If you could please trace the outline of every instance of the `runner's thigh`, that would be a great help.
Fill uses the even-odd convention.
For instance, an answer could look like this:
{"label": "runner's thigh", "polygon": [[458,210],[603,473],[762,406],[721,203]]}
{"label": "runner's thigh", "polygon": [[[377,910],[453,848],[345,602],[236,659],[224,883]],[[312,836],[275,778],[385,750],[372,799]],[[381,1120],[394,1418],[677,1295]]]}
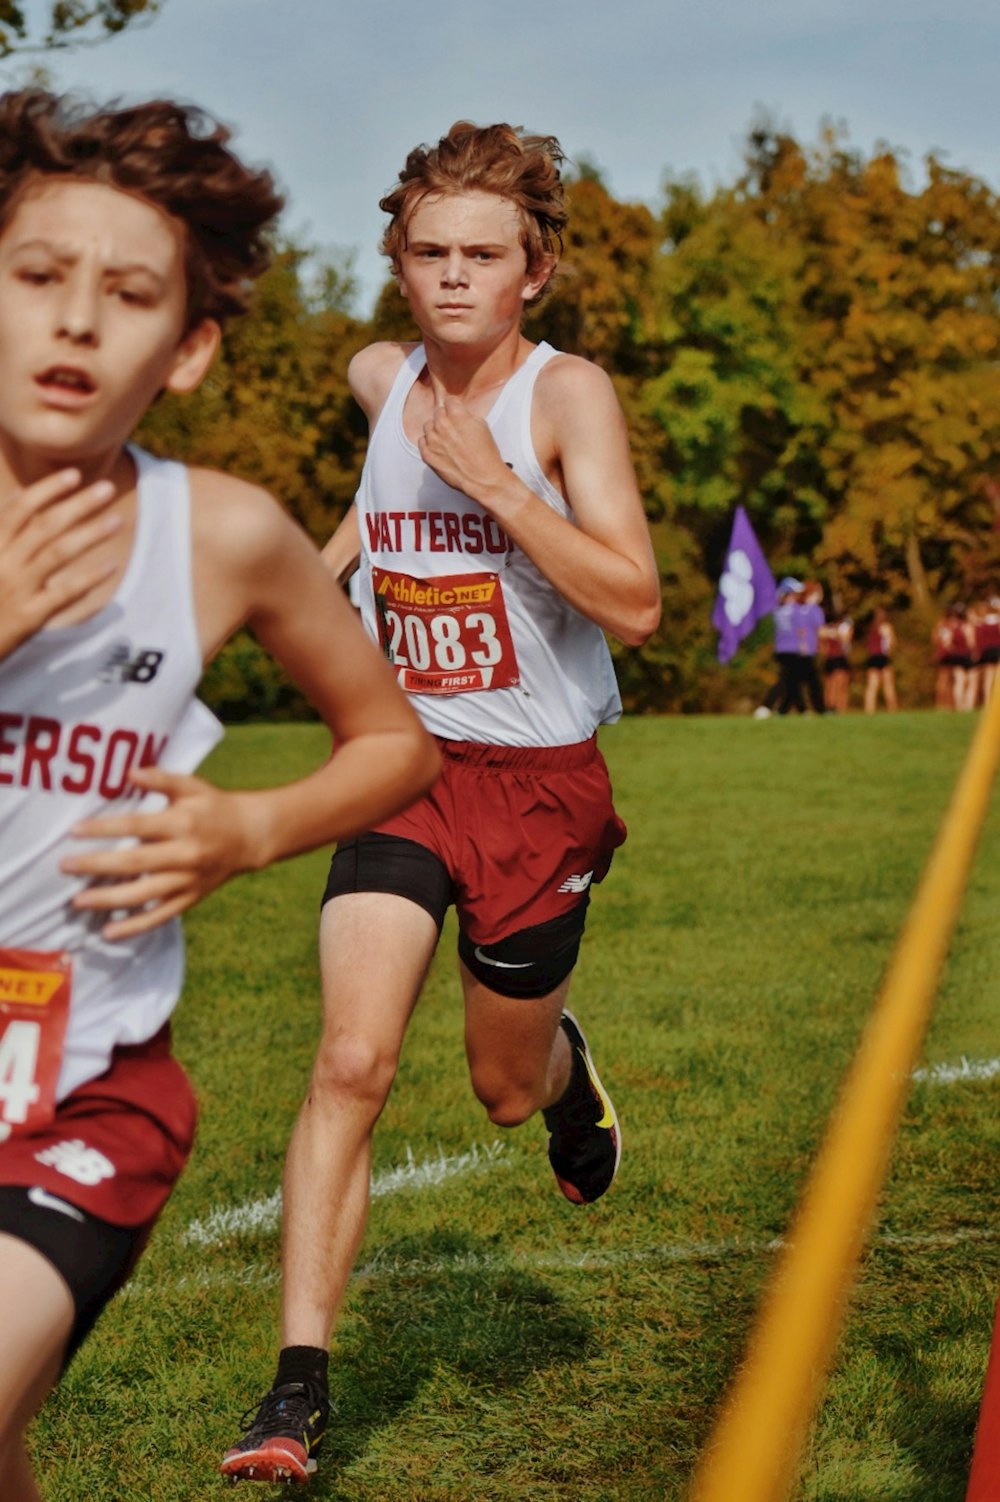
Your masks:
{"label": "runner's thigh", "polygon": [[73,1299],[64,1280],[44,1255],[18,1238],[0,1232],[0,1416],[0,1433],[5,1439],[23,1429],[58,1378],[75,1315]]}
{"label": "runner's thigh", "polygon": [[398,1048],[438,940],[438,925],[425,909],[406,898],[382,892],[352,892],[331,898],[323,908],[320,932],[320,949],[324,999],[324,1029],[335,1032],[345,1029],[368,1036],[377,1036],[384,1045]]}

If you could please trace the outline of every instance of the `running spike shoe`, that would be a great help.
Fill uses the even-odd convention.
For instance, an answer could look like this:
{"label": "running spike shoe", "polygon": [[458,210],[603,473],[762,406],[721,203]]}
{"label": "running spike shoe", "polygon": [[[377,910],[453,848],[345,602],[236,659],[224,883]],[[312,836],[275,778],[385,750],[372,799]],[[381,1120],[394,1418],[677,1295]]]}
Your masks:
{"label": "running spike shoe", "polygon": [[621,1155],[621,1132],[615,1109],[597,1074],[584,1034],[572,1012],[564,1011],[560,1024],[567,1036],[572,1050],[572,1070],[569,1084],[563,1097],[542,1112],[549,1134],[548,1155],[560,1189],[567,1199],[576,1204],[592,1203],[605,1193],[616,1175]]}
{"label": "running spike shoe", "polygon": [[240,1422],[246,1426],[244,1436],[226,1453],[221,1464],[222,1475],[234,1481],[247,1480],[270,1482],[305,1483],[316,1470],[316,1457],[329,1417],[329,1401],[326,1393],[313,1383],[288,1383],[270,1389],[257,1408],[244,1414]]}

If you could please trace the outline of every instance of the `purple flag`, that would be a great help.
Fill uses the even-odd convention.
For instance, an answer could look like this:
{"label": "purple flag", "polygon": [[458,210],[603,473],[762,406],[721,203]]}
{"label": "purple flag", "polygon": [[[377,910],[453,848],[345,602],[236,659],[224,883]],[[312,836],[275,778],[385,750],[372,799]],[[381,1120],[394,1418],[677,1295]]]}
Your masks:
{"label": "purple flag", "polygon": [[776,599],[775,581],[743,507],[738,505],[712,619],[713,624],[719,632],[718,655],[720,662],[728,662],[745,636],[749,634],[760,619],[772,612]]}

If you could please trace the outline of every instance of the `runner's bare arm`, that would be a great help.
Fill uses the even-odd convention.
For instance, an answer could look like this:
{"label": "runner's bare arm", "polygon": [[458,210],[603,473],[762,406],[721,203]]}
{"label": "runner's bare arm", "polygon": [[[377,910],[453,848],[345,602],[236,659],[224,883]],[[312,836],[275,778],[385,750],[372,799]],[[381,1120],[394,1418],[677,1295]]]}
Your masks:
{"label": "runner's bare arm", "polygon": [[115,497],[115,486],[106,480],[81,488],[80,471],[70,468],[44,478],[0,503],[0,661],[60,612],[81,599],[112,572],[113,565],[90,562],[87,555],[121,525],[120,518],[103,514]]}
{"label": "runner's bare arm", "polygon": [[[359,832],[417,797],[432,781],[438,766],[437,751],[309,539],[266,497],[248,487],[219,484],[214,501],[214,548],[196,564],[195,586],[200,628],[213,648],[244,621],[309,697],[332,732],[336,750],[320,769],[298,782],[258,791],[223,792],[198,777],[184,777],[153,768],[134,773],[136,785],[166,795],[169,807],[157,813],[129,812],[86,821],[75,830],[82,839],[137,839],[138,844],[68,857],[63,869],[105,880],[80,892],[76,906],[99,911],[130,910],[127,917],[109,922],[106,937],[119,938],[151,928],[181,913],[231,876]],[[195,550],[208,533],[195,521]]]}
{"label": "runner's bare arm", "polygon": [[[399,368],[412,346],[386,342],[380,342],[366,347],[353,357],[348,368],[348,379],[352,393],[368,419],[370,427],[374,427]],[[344,586],[357,568],[360,555],[360,540],[356,507],[352,505],[322,551],[323,560],[340,583]]]}
{"label": "runner's bare arm", "polygon": [[576,357],[558,356],[538,376],[533,431],[540,460],[561,484],[574,513],[572,522],[558,515],[510,470],[501,457],[487,425],[459,400],[442,394],[420,442],[421,457],[448,483],[468,494],[493,516],[552,584],[576,609],[627,643],[640,646],[654,631],[660,615],[660,588],[655,558],[630,456],[624,418],[609,378],[598,367]]}
{"label": "runner's bare arm", "polygon": [[352,505],[320,554],[325,565],[340,584],[344,586],[357,569],[360,555],[360,539],[356,506]]}

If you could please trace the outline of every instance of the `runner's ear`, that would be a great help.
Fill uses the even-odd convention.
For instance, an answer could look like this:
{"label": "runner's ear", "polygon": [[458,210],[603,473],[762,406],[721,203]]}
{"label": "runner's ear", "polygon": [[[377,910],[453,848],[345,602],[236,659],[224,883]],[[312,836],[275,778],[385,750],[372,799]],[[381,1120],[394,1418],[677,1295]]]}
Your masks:
{"label": "runner's ear", "polygon": [[556,258],[552,256],[546,256],[540,258],[534,267],[528,271],[521,295],[524,302],[529,302],[539,295],[551,277],[556,265]]}
{"label": "runner's ear", "polygon": [[221,340],[221,330],[219,324],[211,319],[204,319],[184,337],[176,350],[172,367],[165,384],[167,389],[176,394],[188,394],[196,389],[207,373],[218,351]]}

